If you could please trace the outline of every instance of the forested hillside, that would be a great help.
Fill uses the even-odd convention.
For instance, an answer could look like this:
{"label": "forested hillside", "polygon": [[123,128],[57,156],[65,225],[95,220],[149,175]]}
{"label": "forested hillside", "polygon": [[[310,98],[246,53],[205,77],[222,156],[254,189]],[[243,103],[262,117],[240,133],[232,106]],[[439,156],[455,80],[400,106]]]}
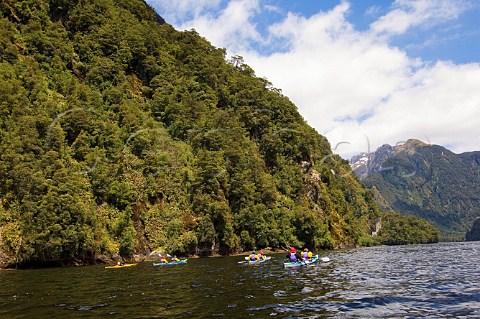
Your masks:
{"label": "forested hillside", "polygon": [[331,248],[368,242],[380,217],[372,196],[350,171],[349,163],[332,154],[328,141],[305,123],[294,105],[265,79],[260,77],[239,57],[227,58],[225,50],[216,48],[194,31],[177,32],[141,0],[1,0],[0,5],[0,256],[4,264],[72,260],[89,261],[99,254],[119,254],[126,257],[158,249],[177,254],[225,254],[254,247],[307,246],[311,248]]}

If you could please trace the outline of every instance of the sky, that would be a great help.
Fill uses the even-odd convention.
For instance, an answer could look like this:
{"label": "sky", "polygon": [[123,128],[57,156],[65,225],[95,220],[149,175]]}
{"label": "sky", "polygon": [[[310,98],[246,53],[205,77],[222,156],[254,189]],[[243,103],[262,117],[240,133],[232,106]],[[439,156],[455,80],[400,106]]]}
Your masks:
{"label": "sky", "polygon": [[426,143],[441,145],[456,153],[480,150],[480,0],[295,0],[146,0],[169,23],[180,31],[194,29],[213,45],[227,50],[227,59],[238,54],[255,72],[256,76],[266,78],[295,104],[307,123],[329,139],[333,152],[346,159],[363,152],[372,152],[383,144],[398,145],[413,137]]}

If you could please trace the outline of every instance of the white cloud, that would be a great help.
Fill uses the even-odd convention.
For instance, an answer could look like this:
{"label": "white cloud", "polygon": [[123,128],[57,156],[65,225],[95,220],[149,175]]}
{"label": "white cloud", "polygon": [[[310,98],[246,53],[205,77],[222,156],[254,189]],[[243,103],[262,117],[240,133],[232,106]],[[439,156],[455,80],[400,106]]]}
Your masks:
{"label": "white cloud", "polygon": [[271,12],[277,13],[281,13],[283,10],[282,11],[281,7],[273,5],[266,4],[264,7],[266,11]]}
{"label": "white cloud", "polygon": [[[160,11],[163,18],[177,29],[182,30],[187,30],[194,29],[200,34],[211,42],[214,46],[227,48],[230,53],[242,50],[247,49],[251,41],[262,41],[262,38],[251,21],[254,16],[259,13],[259,4],[258,0],[236,0],[228,1],[226,6],[221,6],[226,2],[221,0],[150,0],[149,3]],[[268,10],[272,10],[271,6]]]}
{"label": "white cloud", "polygon": [[[480,64],[457,65],[441,61],[432,63],[410,58],[401,48],[389,46],[388,39],[396,34],[404,34],[413,28],[430,28],[444,21],[455,19],[468,8],[469,2],[461,0],[396,0],[391,10],[371,24],[370,29],[361,33],[347,20],[350,8],[349,3],[343,1],[331,10],[319,13],[307,18],[291,13],[268,29],[268,35],[261,35],[252,21],[263,10],[270,12],[271,8],[265,8],[256,0],[237,0],[228,2],[227,6],[214,14],[204,12],[176,27],[180,29],[194,28],[216,46],[226,48],[229,55],[242,55],[258,76],[264,76],[293,101],[309,124],[329,139],[335,152],[347,158],[359,152],[370,151],[385,143],[394,144],[412,137],[428,142],[449,146],[454,151],[480,150],[480,136],[477,132],[480,115],[480,68]],[[266,56],[254,50],[253,43],[272,41],[285,43],[286,52],[276,53]],[[204,0],[199,6],[199,12],[208,6]]]}
{"label": "white cloud", "polygon": [[[374,116],[361,124],[361,128],[365,130],[368,136],[376,136],[378,144],[391,142],[393,136],[397,132],[409,130],[418,133],[416,137],[435,144],[448,145],[454,151],[460,152],[468,150],[480,150],[480,135],[478,131],[478,120],[480,116],[480,93],[477,88],[480,81],[480,64],[456,65],[444,62],[439,62],[432,66],[420,69],[413,75],[410,86],[394,94],[391,99],[385,102]],[[385,137],[390,140],[382,141],[382,135],[393,135]]]}
{"label": "white cloud", "polygon": [[228,48],[230,52],[234,52],[247,49],[249,41],[261,41],[261,36],[256,29],[254,24],[249,21],[258,12],[259,8],[258,0],[236,0],[229,2],[227,6],[216,16],[206,15],[196,17],[192,20],[184,22],[178,26],[182,30],[195,28],[194,29],[210,41],[214,46]]}
{"label": "white cloud", "polygon": [[[291,47],[290,51],[265,57],[247,52],[242,53],[246,60],[260,76],[265,76],[298,106],[301,113],[311,125],[324,135],[329,132],[338,131],[339,126],[348,127],[348,132],[352,130],[351,126],[356,122],[374,113],[383,100],[388,99],[390,95],[406,86],[413,67],[417,66],[417,61],[412,61],[400,50],[389,47],[368,34],[355,31],[345,17],[349,9],[348,3],[342,3],[330,11],[312,16],[308,19],[291,14],[281,23],[272,26],[270,30],[273,35],[287,39]],[[342,140],[331,141],[333,146]],[[352,147],[358,143],[350,143]],[[342,143],[342,148],[348,147]]]}
{"label": "white cloud", "polygon": [[463,0],[396,0],[393,6],[394,9],[387,14],[383,16],[371,25],[371,30],[376,33],[384,33],[392,35],[405,33],[409,28],[421,25],[434,25],[438,23],[443,23],[447,20],[455,19],[465,10],[469,7],[469,3]]}
{"label": "white cloud", "polygon": [[348,37],[352,30],[351,26],[345,19],[345,15],[349,9],[348,3],[342,3],[329,12],[317,14],[308,19],[291,13],[288,14],[286,19],[280,23],[272,25],[269,29],[273,36],[284,38],[290,41],[295,48],[300,48],[303,50],[307,50],[313,46],[314,49],[318,48],[318,45],[323,45],[325,41],[332,40],[336,38]]}

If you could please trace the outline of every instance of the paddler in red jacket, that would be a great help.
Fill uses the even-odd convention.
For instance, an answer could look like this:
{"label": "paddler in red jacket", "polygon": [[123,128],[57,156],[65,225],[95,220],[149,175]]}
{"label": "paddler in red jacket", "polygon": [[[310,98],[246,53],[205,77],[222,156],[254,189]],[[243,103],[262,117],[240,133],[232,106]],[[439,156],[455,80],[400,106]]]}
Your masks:
{"label": "paddler in red jacket", "polygon": [[302,258],[299,253],[298,253],[294,247],[290,247],[289,253],[287,254],[287,258],[288,258],[290,262],[294,262],[301,261],[302,259]]}

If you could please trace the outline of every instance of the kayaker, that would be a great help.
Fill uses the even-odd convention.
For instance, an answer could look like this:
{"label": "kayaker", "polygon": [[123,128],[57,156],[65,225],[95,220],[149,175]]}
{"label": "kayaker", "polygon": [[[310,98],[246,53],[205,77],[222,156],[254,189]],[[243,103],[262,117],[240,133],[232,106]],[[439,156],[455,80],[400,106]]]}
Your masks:
{"label": "kayaker", "polygon": [[259,252],[258,256],[260,260],[264,260],[265,258],[263,251],[262,250],[260,251]]}
{"label": "kayaker", "polygon": [[303,255],[302,253],[302,258],[303,260],[307,260],[309,259],[308,255],[308,251],[309,252],[307,248],[304,248]]}
{"label": "kayaker", "polygon": [[161,258],[161,262],[166,263],[168,263],[168,261],[164,255],[162,255]]}
{"label": "kayaker", "polygon": [[248,260],[252,261],[259,260],[259,258],[255,251],[256,250],[252,250],[251,254],[249,255]]}
{"label": "kayaker", "polygon": [[180,260],[181,259],[177,258],[176,254],[171,260],[173,262],[179,262]]}
{"label": "kayaker", "polygon": [[290,247],[289,253],[287,254],[287,258],[291,261],[289,262],[294,262],[301,261],[302,259],[302,258],[299,253],[298,253],[294,247]]}

